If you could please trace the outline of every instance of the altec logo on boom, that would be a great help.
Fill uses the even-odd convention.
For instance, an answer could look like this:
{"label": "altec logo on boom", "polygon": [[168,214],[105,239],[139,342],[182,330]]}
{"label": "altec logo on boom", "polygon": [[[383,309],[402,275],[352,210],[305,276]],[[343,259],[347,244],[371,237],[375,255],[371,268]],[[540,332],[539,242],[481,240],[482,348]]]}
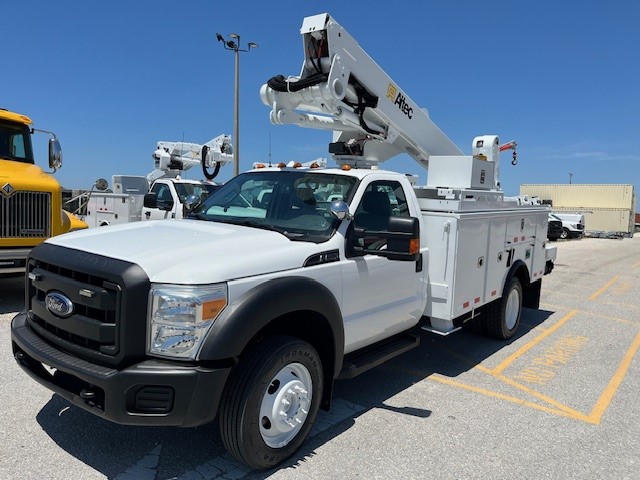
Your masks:
{"label": "altec logo on boom", "polygon": [[396,86],[390,83],[386,94],[387,98],[395,104],[410,120],[413,114],[413,108],[407,103],[404,95],[400,92]]}

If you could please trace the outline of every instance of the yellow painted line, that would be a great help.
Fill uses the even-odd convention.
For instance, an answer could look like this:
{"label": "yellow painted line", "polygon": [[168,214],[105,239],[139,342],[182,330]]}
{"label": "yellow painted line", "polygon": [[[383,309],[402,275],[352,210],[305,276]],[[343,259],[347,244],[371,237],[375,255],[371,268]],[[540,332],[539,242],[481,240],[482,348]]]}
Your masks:
{"label": "yellow painted line", "polygon": [[627,351],[622,361],[592,410],[589,416],[591,423],[599,424],[605,412],[621,384],[637,351],[640,346],[640,333],[639,333],[630,347]]}
{"label": "yellow painted line", "polygon": [[496,398],[549,413],[574,419],[577,419],[592,423],[590,419],[586,416],[577,412],[575,414],[562,410],[553,408],[543,405],[541,405],[518,398],[496,392],[482,388],[466,384],[441,376],[437,374],[434,374],[427,378],[435,381],[460,388],[477,393],[490,397]]}
{"label": "yellow painted line", "polygon": [[[599,303],[603,305],[611,305],[617,307],[636,310],[640,310],[640,305],[636,304],[625,304],[618,302],[613,302],[605,301],[601,300]],[[549,292],[543,292],[543,296],[547,297],[550,295],[556,295],[562,297],[577,298],[584,302],[584,295],[572,294],[567,293],[559,291],[551,291]],[[570,307],[561,307],[564,309],[568,309]]]}
{"label": "yellow painted line", "polygon": [[[488,368],[481,364],[477,364],[472,360],[449,349],[441,346],[435,346],[438,348],[457,358],[461,361],[473,367],[474,369],[486,374],[508,385],[531,395],[565,413],[572,418],[585,421],[586,415],[563,404],[537,391],[503,375],[494,373],[494,370]],[[500,395],[499,393],[483,389],[486,392],[491,392]]]}
{"label": "yellow painted line", "polygon": [[[591,312],[584,310],[577,309],[578,313],[582,314],[586,316],[594,317],[598,319],[615,321],[616,322],[628,325],[632,325],[636,326],[640,325],[640,322],[621,318],[608,316],[599,314],[595,314]],[[556,310],[565,309],[569,309],[566,307],[554,304],[546,303],[541,302],[540,306],[549,307]]]}
{"label": "yellow painted line", "polygon": [[526,344],[521,347],[515,352],[508,357],[490,372],[496,376],[501,373],[518,358],[528,351],[562,326],[570,319],[578,313],[578,310],[574,309],[566,315],[555,324]]}
{"label": "yellow painted line", "polygon": [[491,375],[503,382],[528,394],[533,396],[546,403],[553,406],[558,409],[563,411],[575,419],[582,420],[586,419],[586,415],[551,398],[503,375],[497,374],[493,374]]}
{"label": "yellow painted line", "polygon": [[619,279],[620,277],[621,276],[617,275],[612,278],[605,285],[595,292],[589,297],[589,300],[594,300],[601,294],[605,291]]}

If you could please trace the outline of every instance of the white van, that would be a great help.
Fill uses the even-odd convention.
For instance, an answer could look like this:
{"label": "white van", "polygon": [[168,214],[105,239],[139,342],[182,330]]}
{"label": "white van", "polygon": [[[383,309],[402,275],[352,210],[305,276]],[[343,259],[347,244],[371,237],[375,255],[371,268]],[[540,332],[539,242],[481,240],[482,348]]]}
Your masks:
{"label": "white van", "polygon": [[584,214],[577,214],[553,212],[551,213],[560,219],[563,225],[563,231],[560,238],[564,239],[569,238],[579,238],[584,234],[585,222]]}

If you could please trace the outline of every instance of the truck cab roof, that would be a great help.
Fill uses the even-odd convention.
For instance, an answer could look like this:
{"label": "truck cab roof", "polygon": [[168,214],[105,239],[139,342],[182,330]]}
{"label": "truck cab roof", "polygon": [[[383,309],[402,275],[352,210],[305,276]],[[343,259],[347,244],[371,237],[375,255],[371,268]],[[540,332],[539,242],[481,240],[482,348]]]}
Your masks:
{"label": "truck cab roof", "polygon": [[28,125],[33,123],[31,119],[27,116],[4,109],[0,108],[0,119],[12,121],[23,124]]}

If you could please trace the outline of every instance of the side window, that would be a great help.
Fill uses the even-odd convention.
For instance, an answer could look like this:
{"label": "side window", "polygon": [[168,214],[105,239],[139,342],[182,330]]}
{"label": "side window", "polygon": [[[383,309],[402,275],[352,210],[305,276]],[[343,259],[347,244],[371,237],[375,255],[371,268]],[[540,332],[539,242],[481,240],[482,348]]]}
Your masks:
{"label": "side window", "polygon": [[379,181],[373,182],[367,186],[361,202],[358,207],[355,214],[356,218],[360,217],[365,219],[373,216],[380,217],[378,221],[374,222],[378,225],[382,222],[381,217],[398,216],[409,217],[409,211],[404,190],[398,181]]}
{"label": "side window", "polygon": [[[361,201],[356,210],[354,217],[354,225],[369,231],[384,231],[388,229],[388,224],[390,216],[398,216],[409,217],[409,212],[405,194],[399,182],[393,181],[379,181],[369,184],[364,193]],[[374,235],[369,235],[359,241],[360,245],[370,249],[381,249],[386,247],[386,240],[382,237],[377,237]]]}
{"label": "side window", "polygon": [[156,198],[158,202],[165,203],[172,200],[171,192],[168,186],[164,184],[155,184],[150,192],[156,194]]}
{"label": "side window", "polygon": [[23,135],[13,135],[11,138],[11,155],[16,158],[25,158],[26,155],[25,150],[24,139]]}

